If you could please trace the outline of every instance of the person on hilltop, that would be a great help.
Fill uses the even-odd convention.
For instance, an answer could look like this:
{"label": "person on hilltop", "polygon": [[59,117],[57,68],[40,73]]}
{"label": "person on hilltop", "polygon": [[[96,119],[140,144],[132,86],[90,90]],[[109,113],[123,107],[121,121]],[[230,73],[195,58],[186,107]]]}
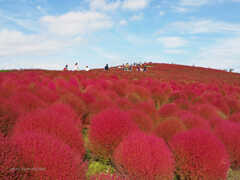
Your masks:
{"label": "person on hilltop", "polygon": [[74,65],[74,70],[77,71],[79,70],[79,67],[77,61]]}
{"label": "person on hilltop", "polygon": [[87,71],[89,71],[90,70],[88,66],[86,66],[85,69]]}
{"label": "person on hilltop", "polygon": [[141,68],[140,69],[140,65],[137,65],[137,71],[140,72]]}
{"label": "person on hilltop", "polygon": [[68,65],[66,65],[65,64],[64,71],[67,71],[68,69]]}
{"label": "person on hilltop", "polygon": [[129,69],[129,63],[126,63],[125,67],[127,72]]}
{"label": "person on hilltop", "polygon": [[148,66],[144,65],[143,70],[143,72],[146,72],[147,71],[147,67]]}
{"label": "person on hilltop", "polygon": [[109,70],[109,67],[107,63],[104,68],[106,72],[107,71]]}

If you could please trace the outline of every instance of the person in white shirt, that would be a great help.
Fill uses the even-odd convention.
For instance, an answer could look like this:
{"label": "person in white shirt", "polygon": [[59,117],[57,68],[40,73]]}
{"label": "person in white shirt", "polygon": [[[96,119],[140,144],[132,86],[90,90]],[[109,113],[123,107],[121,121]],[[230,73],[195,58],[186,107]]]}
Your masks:
{"label": "person in white shirt", "polygon": [[77,61],[74,65],[74,69],[75,71],[79,71],[79,67]]}
{"label": "person in white shirt", "polygon": [[88,66],[86,66],[85,70],[88,71],[90,70]]}

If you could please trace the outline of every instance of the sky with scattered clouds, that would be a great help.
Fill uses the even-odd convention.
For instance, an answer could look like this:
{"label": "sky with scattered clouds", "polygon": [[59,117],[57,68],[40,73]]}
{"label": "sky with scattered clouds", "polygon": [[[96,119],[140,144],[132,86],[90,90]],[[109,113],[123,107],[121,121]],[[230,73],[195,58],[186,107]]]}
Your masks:
{"label": "sky with scattered clouds", "polygon": [[64,65],[68,64],[71,68],[75,62],[79,62],[81,69],[87,65],[91,68],[103,67],[107,63],[111,66],[129,62],[142,62],[146,61],[192,65],[224,69],[233,68],[240,73],[240,15],[239,11],[240,7],[240,0],[60,0],[0,0],[0,69],[40,68],[49,69],[63,69]]}

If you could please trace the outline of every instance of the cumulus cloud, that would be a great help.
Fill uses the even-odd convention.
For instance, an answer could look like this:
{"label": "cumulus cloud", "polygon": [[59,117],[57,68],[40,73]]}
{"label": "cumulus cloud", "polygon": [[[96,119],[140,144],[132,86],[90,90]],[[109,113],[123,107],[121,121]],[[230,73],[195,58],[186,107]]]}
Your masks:
{"label": "cumulus cloud", "polygon": [[122,7],[125,9],[132,10],[140,10],[146,8],[150,2],[150,0],[125,0],[123,3]]}
{"label": "cumulus cloud", "polygon": [[113,1],[109,0],[88,0],[89,2],[90,9],[94,10],[107,11],[113,11],[121,8],[126,10],[135,11],[141,10],[147,7],[151,0],[117,0]]}
{"label": "cumulus cloud", "polygon": [[42,54],[46,54],[54,52],[63,48],[69,45],[70,44],[68,41],[58,40],[53,39],[39,35],[28,35],[21,33],[23,32],[15,31],[5,30],[7,29],[0,31],[0,56],[10,56],[26,54]]}
{"label": "cumulus cloud", "polygon": [[163,51],[167,54],[185,54],[185,51],[181,49],[167,49]]}
{"label": "cumulus cloud", "polygon": [[222,69],[233,68],[239,71],[240,73],[240,65],[239,61],[240,57],[240,53],[239,49],[240,43],[240,36],[236,36],[238,37],[224,39],[217,41],[217,43],[211,46],[202,49],[199,54],[195,57],[193,62],[198,65],[207,67],[218,68]]}
{"label": "cumulus cloud", "polygon": [[160,34],[167,33],[178,33],[193,34],[212,33],[240,33],[240,24],[224,22],[211,20],[212,19],[204,19],[200,20],[194,19],[196,20],[184,21],[179,21],[172,23],[171,23],[164,28],[157,32]]}
{"label": "cumulus cloud", "polygon": [[165,12],[164,11],[160,11],[159,14],[160,16],[164,16],[165,14]]}
{"label": "cumulus cloud", "polygon": [[127,25],[129,23],[125,20],[121,20],[119,24],[123,26],[123,25]]}
{"label": "cumulus cloud", "polygon": [[180,0],[179,4],[182,6],[200,6],[210,3],[210,0]]}
{"label": "cumulus cloud", "polygon": [[114,2],[109,2],[105,0],[90,0],[90,8],[94,10],[112,11],[115,10],[121,6],[121,2],[122,1],[118,0]]}
{"label": "cumulus cloud", "polygon": [[160,42],[165,48],[176,48],[184,46],[188,43],[188,41],[180,37],[161,37],[157,39],[159,43]]}
{"label": "cumulus cloud", "polygon": [[183,22],[185,21],[180,22],[176,22],[170,25],[174,28],[176,28],[182,32],[187,33],[195,34],[202,33],[209,33],[234,32],[240,32],[240,24],[237,24],[222,22],[210,20],[192,20],[194,21]]}
{"label": "cumulus cloud", "polygon": [[113,23],[110,18],[106,15],[102,13],[89,11],[85,11],[87,12],[70,12],[66,14],[59,16],[45,16],[41,18],[41,22],[45,25],[46,25],[49,31],[50,32],[59,35],[69,35],[71,36],[80,34],[84,34],[89,32],[93,32],[99,30],[109,28],[113,26]]}
{"label": "cumulus cloud", "polygon": [[139,21],[143,19],[143,14],[137,14],[139,15],[134,15],[131,17],[130,18],[131,21]]}

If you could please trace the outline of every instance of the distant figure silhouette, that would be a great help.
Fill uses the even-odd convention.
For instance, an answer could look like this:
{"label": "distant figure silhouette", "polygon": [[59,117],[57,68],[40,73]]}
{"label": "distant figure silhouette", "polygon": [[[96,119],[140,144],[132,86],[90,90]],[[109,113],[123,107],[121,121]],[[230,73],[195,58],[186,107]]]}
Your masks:
{"label": "distant figure silhouette", "polygon": [[147,71],[147,67],[145,66],[144,65],[143,72],[146,72]]}
{"label": "distant figure silhouette", "polygon": [[90,70],[88,66],[86,66],[85,70],[88,71]]}
{"label": "distant figure silhouette", "polygon": [[109,69],[109,67],[107,63],[104,68],[107,72]]}
{"label": "distant figure silhouette", "polygon": [[65,64],[64,71],[67,71],[68,69],[68,65],[66,65]]}
{"label": "distant figure silhouette", "polygon": [[79,67],[77,61],[74,65],[74,70],[77,71],[79,70]]}

